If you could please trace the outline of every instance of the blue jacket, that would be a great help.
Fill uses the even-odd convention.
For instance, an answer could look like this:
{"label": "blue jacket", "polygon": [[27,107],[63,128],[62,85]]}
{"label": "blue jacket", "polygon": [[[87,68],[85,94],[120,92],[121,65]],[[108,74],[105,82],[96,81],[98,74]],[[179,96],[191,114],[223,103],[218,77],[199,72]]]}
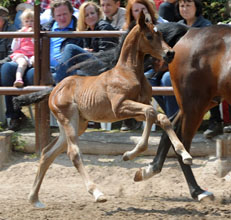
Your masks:
{"label": "blue jacket", "polygon": [[[75,44],[81,47],[83,47],[83,38],[67,38],[62,42],[61,47],[61,52],[67,44]],[[52,20],[52,21],[46,23],[42,25],[41,29],[45,31],[51,31],[53,25],[55,21],[56,20]],[[69,31],[75,31],[77,26],[77,20],[75,16],[72,16],[72,18],[74,22],[73,29]]]}

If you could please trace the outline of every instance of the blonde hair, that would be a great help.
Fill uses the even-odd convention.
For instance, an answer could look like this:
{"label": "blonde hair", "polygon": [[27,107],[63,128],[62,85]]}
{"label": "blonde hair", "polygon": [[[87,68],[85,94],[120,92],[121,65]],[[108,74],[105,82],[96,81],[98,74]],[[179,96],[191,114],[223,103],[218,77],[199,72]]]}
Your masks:
{"label": "blonde hair", "polygon": [[157,20],[157,13],[153,0],[128,0],[126,8],[125,23],[124,27],[122,28],[125,30],[127,30],[130,25],[132,21],[136,20],[135,19],[132,14],[132,7],[134,3],[138,3],[143,5],[146,6],[147,9],[149,14],[150,14],[153,24],[156,24]]}
{"label": "blonde hair", "polygon": [[20,17],[21,21],[22,22],[27,19],[34,19],[34,11],[31,9],[25,9],[22,13]]}
{"label": "blonde hair", "polygon": [[90,2],[86,2],[82,3],[79,9],[79,15],[78,20],[77,31],[85,31],[89,28],[85,22],[85,8],[90,5],[92,5],[95,9],[96,13],[98,14],[98,18],[101,19],[102,17],[102,12],[100,8],[95,2],[89,1]]}

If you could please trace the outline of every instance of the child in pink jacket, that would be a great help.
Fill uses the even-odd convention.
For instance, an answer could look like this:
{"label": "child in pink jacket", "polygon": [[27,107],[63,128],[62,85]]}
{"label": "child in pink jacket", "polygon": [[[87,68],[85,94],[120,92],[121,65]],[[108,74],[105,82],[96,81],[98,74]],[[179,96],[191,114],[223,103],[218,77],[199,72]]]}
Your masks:
{"label": "child in pink jacket", "polygon": [[[14,53],[10,55],[11,59],[18,64],[18,67],[16,73],[16,79],[14,83],[14,86],[20,88],[24,86],[23,77],[24,73],[26,69],[34,64],[34,42],[32,38],[14,38],[11,46]],[[34,29],[34,14],[33,10],[29,9],[25,9],[27,10],[24,10],[20,18],[21,18],[22,24],[21,32],[32,32]]]}

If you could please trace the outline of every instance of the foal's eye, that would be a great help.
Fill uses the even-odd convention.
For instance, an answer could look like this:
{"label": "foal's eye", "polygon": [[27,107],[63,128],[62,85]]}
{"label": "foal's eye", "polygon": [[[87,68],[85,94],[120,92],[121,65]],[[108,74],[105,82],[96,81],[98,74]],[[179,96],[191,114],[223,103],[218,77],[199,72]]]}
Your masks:
{"label": "foal's eye", "polygon": [[153,36],[151,35],[146,35],[146,38],[150,41],[154,40],[153,39]]}

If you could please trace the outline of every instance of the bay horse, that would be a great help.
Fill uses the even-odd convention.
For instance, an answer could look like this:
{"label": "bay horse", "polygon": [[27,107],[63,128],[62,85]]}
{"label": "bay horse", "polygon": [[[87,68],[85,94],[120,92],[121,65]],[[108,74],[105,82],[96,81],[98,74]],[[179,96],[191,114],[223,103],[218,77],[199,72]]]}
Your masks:
{"label": "bay horse", "polygon": [[[174,91],[180,110],[174,120],[175,131],[187,150],[190,151],[190,147],[192,140],[202,121],[204,115],[208,110],[217,105],[224,99],[231,105],[231,26],[227,25],[212,25],[214,26],[199,28],[192,28],[181,38],[173,48],[175,52],[175,56],[173,60],[169,65],[172,83]],[[140,181],[157,174],[160,173],[171,144],[171,143],[165,132],[162,136],[158,149],[157,154],[152,162],[146,167],[138,171],[135,176],[135,181]],[[214,199],[213,193],[202,189],[198,184],[189,165],[183,164],[180,158],[178,159],[189,187],[191,197],[197,200],[208,199]]]}
{"label": "bay horse", "polygon": [[[148,140],[152,124],[156,123],[166,131],[173,145],[176,152],[181,156],[183,163],[192,164],[192,158],[177,137],[168,118],[164,114],[158,113],[154,110],[150,103],[152,94],[151,87],[144,75],[144,55],[148,54],[162,61],[164,59],[170,62],[174,55],[174,51],[163,43],[161,32],[157,31],[155,25],[150,23],[145,19],[145,15],[141,13],[137,24],[129,33],[124,41],[119,59],[115,67],[108,71],[104,72],[98,76],[70,76],[61,81],[54,89],[50,89],[40,92],[40,100],[49,95],[49,107],[58,121],[60,131],[60,135],[47,146],[42,152],[39,166],[33,186],[29,196],[29,200],[35,207],[45,207],[40,201],[38,195],[41,184],[46,172],[50,165],[58,155],[66,149],[69,157],[83,179],[88,192],[93,195],[96,202],[105,202],[107,199],[90,178],[83,164],[79,146],[78,136],[82,134],[86,129],[89,121],[104,122],[113,122],[123,120],[129,118],[134,118],[138,120],[146,121],[145,127],[143,133],[139,142],[133,150],[126,152],[123,156],[124,160],[133,159],[148,148]],[[35,101],[31,97],[29,104]],[[164,50],[163,45],[168,49]]]}

